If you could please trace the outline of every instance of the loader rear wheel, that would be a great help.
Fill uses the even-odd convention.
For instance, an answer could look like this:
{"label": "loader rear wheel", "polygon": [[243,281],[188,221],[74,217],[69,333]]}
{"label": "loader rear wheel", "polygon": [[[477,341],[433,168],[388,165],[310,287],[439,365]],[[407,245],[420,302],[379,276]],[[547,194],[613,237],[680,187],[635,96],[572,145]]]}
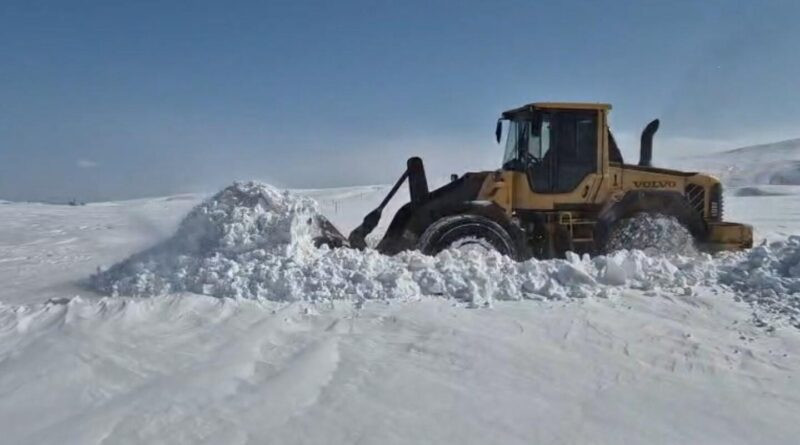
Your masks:
{"label": "loader rear wheel", "polygon": [[621,219],[614,224],[604,249],[606,253],[624,249],[630,250],[637,249],[652,254],[662,253],[687,255],[696,253],[694,237],[686,227],[673,216],[654,213],[639,213],[628,218]]}
{"label": "loader rear wheel", "polygon": [[493,250],[516,259],[518,252],[515,243],[508,231],[495,221],[483,216],[469,215],[457,215],[441,218],[427,228],[418,241],[417,246],[420,251],[427,255],[435,255],[448,248],[455,248],[464,250],[486,251]]}

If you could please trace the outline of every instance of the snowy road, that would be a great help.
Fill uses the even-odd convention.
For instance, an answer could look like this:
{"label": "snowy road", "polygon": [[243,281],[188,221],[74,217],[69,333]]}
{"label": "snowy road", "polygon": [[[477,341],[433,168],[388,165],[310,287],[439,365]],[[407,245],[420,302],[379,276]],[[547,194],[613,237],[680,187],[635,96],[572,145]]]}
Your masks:
{"label": "snowy road", "polygon": [[[79,285],[97,266],[111,264],[168,236],[198,197],[68,207],[31,204],[0,204],[0,412],[3,442],[19,444],[78,443],[739,443],[797,443],[800,402],[800,331],[786,326],[771,331],[752,324],[750,308],[720,288],[687,296],[629,290],[616,297],[542,301],[495,301],[492,308],[469,309],[455,300],[430,297],[356,304],[344,301],[323,304],[263,302],[214,298],[191,294],[151,298],[102,298]],[[779,197],[728,197],[728,217],[755,223],[761,237],[800,232],[788,222],[800,201],[791,195]],[[316,192],[325,212],[341,227],[350,228],[381,190],[338,191],[335,199]]]}

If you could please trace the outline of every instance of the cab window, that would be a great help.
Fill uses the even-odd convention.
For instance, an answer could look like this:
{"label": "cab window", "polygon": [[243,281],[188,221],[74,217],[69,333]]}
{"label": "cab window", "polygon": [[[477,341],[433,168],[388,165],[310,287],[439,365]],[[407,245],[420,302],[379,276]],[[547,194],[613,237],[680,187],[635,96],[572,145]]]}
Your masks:
{"label": "cab window", "polygon": [[597,171],[597,113],[592,111],[555,111],[540,113],[532,117],[510,121],[504,158],[504,169],[526,171],[533,191],[544,193],[561,193],[573,191],[587,175]]}

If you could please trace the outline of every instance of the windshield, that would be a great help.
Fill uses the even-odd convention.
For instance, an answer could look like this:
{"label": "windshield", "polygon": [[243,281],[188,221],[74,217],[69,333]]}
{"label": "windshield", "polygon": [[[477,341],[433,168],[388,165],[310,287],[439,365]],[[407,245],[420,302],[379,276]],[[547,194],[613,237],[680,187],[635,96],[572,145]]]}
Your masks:
{"label": "windshield", "polygon": [[550,148],[550,120],[548,116],[544,116],[538,123],[531,120],[513,120],[509,121],[509,128],[506,139],[506,144],[503,161],[504,168],[512,168],[518,165],[523,166],[532,162],[538,162],[542,160]]}

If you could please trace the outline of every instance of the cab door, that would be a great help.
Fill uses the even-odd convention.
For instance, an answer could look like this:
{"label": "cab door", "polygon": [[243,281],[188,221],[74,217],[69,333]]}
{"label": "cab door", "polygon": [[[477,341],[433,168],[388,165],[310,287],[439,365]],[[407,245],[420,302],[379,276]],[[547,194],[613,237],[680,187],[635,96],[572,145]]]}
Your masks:
{"label": "cab door", "polygon": [[569,111],[551,111],[542,114],[538,133],[536,140],[537,144],[531,144],[527,171],[529,183],[533,192],[547,194],[557,194],[573,192],[587,176],[598,171],[597,143],[598,113],[593,110],[571,110]]}

